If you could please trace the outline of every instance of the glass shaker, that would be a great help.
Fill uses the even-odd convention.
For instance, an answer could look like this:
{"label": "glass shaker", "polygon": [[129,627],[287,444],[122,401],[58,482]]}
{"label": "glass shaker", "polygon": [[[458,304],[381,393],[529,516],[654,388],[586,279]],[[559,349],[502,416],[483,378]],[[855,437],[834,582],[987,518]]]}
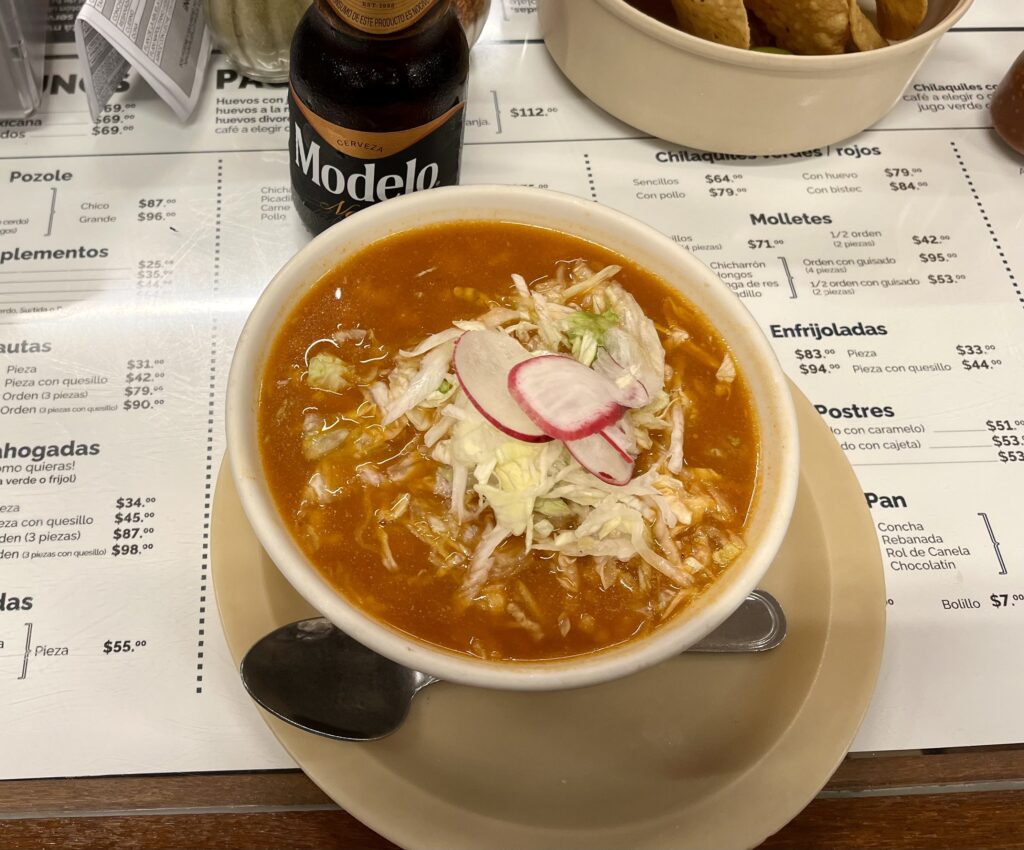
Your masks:
{"label": "glass shaker", "polygon": [[287,82],[290,46],[293,34],[300,19],[312,0],[205,0],[207,21],[216,44],[224,53],[233,67],[246,76],[262,82],[279,83]]}
{"label": "glass shaker", "polygon": [[468,43],[471,48],[478,39],[485,25],[492,0],[452,0],[452,5],[466,34]]}
{"label": "glass shaker", "polygon": [[1024,156],[1024,52],[1022,52],[1010,68],[993,95],[991,103],[992,122],[996,133],[1012,148]]}

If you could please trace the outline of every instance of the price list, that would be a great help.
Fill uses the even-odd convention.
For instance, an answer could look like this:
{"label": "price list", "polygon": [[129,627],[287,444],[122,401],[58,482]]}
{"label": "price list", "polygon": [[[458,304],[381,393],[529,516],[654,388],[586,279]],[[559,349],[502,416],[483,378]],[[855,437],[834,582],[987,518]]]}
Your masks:
{"label": "price list", "polygon": [[[223,445],[222,403],[231,351],[249,309],[275,270],[309,240],[290,204],[285,90],[248,81],[215,56],[195,117],[185,126],[134,76],[94,124],[88,120],[76,59],[50,58],[42,109],[29,119],[0,119],[0,422],[0,678],[9,697],[0,708],[4,777],[285,767],[290,764],[243,692],[219,630],[210,580],[209,533]],[[988,130],[987,98],[1020,47],[1024,13],[1012,0],[993,0],[943,39],[890,115],[854,139],[789,156],[737,157],[691,150],[649,137],[590,104],[559,74],[539,37],[533,0],[500,0],[473,52],[462,171],[463,183],[516,183],[568,192],[624,211],[656,227],[711,267],[753,313],[788,373],[810,400],[854,465],[881,544],[888,592],[887,648],[877,696],[855,747],[875,750],[991,744],[1021,740],[1024,671],[1007,650],[1024,635],[1024,534],[1018,504],[1024,481],[1024,221],[1024,166]]]}
{"label": "price list", "polygon": [[125,378],[123,410],[128,411],[149,410],[164,404],[162,394],[164,390],[162,382],[167,372],[162,371],[165,362],[163,358],[131,359],[127,361]]}
{"label": "price list", "polygon": [[112,557],[137,555],[154,549],[154,544],[147,539],[155,531],[157,497],[153,496],[145,497],[118,497],[116,501],[116,512],[114,516],[113,544],[111,550]]}

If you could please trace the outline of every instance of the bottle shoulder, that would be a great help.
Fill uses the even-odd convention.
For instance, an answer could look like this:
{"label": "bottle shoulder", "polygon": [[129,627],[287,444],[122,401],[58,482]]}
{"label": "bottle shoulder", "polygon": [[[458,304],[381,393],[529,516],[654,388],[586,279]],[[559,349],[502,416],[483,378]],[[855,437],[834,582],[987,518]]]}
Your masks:
{"label": "bottle shoulder", "polygon": [[396,36],[377,37],[329,22],[314,2],[301,20],[291,43],[290,82],[297,95],[311,109],[326,119],[352,128],[380,132],[416,126],[433,119],[463,99],[468,71],[468,45],[454,12],[449,11],[431,24]]}

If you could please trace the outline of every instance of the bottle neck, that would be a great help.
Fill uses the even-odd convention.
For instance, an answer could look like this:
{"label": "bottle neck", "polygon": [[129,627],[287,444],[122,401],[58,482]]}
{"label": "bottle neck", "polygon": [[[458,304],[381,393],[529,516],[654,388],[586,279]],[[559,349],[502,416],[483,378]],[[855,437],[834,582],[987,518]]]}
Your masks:
{"label": "bottle neck", "polygon": [[367,34],[384,36],[396,34],[419,23],[427,24],[428,20],[435,20],[446,12],[451,0],[391,0],[383,10],[381,0],[326,0],[325,4],[335,16],[347,25]]}

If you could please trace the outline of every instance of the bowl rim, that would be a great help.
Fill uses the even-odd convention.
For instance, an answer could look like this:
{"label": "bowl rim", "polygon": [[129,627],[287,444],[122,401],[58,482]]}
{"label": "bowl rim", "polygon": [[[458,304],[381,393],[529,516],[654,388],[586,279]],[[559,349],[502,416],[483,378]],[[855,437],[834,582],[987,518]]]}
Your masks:
{"label": "bowl rim", "polygon": [[[702,262],[658,230],[622,212],[571,195],[530,187],[474,185],[445,187],[407,195],[369,208],[318,235],[285,263],[258,298],[240,334],[229,373],[225,419],[228,455],[243,509],[258,539],[286,579],[317,609],[355,639],[396,662],[447,681],[476,686],[521,690],[550,690],[586,686],[626,676],[673,656],[710,632],[736,608],[766,573],[787,531],[796,497],[799,474],[799,444],[795,410],[787,381],[767,338],[741,300]],[[305,267],[322,264],[332,251],[347,256],[394,233],[414,227],[453,221],[524,221],[531,207],[545,209],[541,219],[562,218],[563,232],[600,243],[597,237],[585,235],[586,227],[616,234],[609,248],[632,241],[651,245],[649,252],[671,256],[687,279],[706,291],[744,337],[751,353],[739,364],[757,362],[760,375],[767,377],[766,395],[780,439],[774,498],[766,505],[760,491],[755,497],[755,509],[764,516],[761,538],[735,579],[709,589],[696,616],[671,623],[645,638],[585,655],[544,661],[491,662],[435,646],[370,617],[329,583],[306,558],[281,516],[264,480],[254,409],[268,349],[265,341],[274,335],[299,299],[299,286],[317,281]],[[417,212],[447,211],[452,213],[417,224]]]}
{"label": "bowl rim", "polygon": [[[833,71],[840,72],[862,66],[901,58],[905,54],[913,54],[926,48],[958,22],[975,0],[959,0],[950,12],[933,26],[907,39],[894,42],[887,47],[875,50],[852,53],[817,55],[795,55],[777,54],[741,49],[703,39],[670,26],[637,9],[624,0],[592,0],[629,26],[673,47],[726,63],[764,71],[789,72],[811,71],[818,73]],[[574,2],[574,0],[541,0],[541,2]]]}

